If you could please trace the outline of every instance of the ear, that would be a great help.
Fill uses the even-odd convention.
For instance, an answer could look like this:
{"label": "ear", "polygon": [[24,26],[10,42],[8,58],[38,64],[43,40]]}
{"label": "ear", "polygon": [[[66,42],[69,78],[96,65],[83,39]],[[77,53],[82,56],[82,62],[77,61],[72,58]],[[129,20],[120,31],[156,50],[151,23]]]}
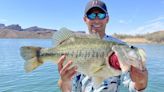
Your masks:
{"label": "ear", "polygon": [[109,21],[109,16],[107,16],[106,19],[106,23],[110,22]]}
{"label": "ear", "polygon": [[84,22],[86,22],[86,16],[83,17]]}

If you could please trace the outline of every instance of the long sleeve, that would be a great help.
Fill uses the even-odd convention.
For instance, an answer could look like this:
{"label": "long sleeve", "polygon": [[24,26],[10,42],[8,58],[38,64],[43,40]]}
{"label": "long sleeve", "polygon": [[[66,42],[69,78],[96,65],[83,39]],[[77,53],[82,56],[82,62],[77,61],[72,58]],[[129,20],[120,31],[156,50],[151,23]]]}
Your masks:
{"label": "long sleeve", "polygon": [[93,80],[89,77],[82,74],[78,74],[74,77],[73,81],[72,90],[71,92],[118,92],[118,89],[120,88],[118,88],[120,84],[120,76],[110,77],[102,82],[102,83],[99,87],[95,88],[94,88],[93,84]]}

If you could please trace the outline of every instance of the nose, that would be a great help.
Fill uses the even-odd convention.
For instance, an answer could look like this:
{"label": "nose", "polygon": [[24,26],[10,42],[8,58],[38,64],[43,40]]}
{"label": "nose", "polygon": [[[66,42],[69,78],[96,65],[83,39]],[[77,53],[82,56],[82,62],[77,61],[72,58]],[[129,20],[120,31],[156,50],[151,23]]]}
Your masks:
{"label": "nose", "polygon": [[96,18],[94,20],[95,23],[97,23],[101,20],[96,16]]}

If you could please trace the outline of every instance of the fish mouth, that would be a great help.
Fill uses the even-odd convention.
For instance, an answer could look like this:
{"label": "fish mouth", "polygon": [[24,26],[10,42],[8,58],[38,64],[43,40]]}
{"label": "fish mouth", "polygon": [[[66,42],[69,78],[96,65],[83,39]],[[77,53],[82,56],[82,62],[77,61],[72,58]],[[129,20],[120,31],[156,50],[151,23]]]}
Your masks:
{"label": "fish mouth", "polygon": [[[113,54],[116,54],[118,52],[114,50],[111,51],[108,54],[106,59],[106,63],[103,64],[99,66],[94,67],[94,71],[93,72],[95,75],[97,72],[101,71],[104,67],[108,67],[110,70],[112,67],[113,69],[120,70],[120,68],[113,67],[112,64],[110,63],[110,59]],[[116,55],[116,56],[118,56]],[[117,58],[118,58],[118,57]]]}
{"label": "fish mouth", "polygon": [[113,48],[112,46],[112,51],[111,51],[108,53],[107,64],[109,68],[112,68],[117,70],[121,70],[119,62],[119,57],[117,51],[118,50],[113,49]]}
{"label": "fish mouth", "polygon": [[107,62],[106,62],[109,67],[111,67],[110,60],[111,56],[115,53],[113,50],[109,52],[107,58]]}

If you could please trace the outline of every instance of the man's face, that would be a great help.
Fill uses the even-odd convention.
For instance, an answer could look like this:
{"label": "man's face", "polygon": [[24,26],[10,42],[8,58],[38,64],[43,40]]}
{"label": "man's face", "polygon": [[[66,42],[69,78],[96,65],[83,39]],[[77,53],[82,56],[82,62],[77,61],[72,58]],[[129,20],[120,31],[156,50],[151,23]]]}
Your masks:
{"label": "man's face", "polygon": [[[101,34],[105,34],[105,29],[106,25],[108,22],[109,18],[107,14],[98,8],[94,8],[90,10],[89,11],[84,18],[84,20],[86,23],[88,27],[90,33],[96,32],[97,33]],[[105,13],[105,18],[104,16]]]}

